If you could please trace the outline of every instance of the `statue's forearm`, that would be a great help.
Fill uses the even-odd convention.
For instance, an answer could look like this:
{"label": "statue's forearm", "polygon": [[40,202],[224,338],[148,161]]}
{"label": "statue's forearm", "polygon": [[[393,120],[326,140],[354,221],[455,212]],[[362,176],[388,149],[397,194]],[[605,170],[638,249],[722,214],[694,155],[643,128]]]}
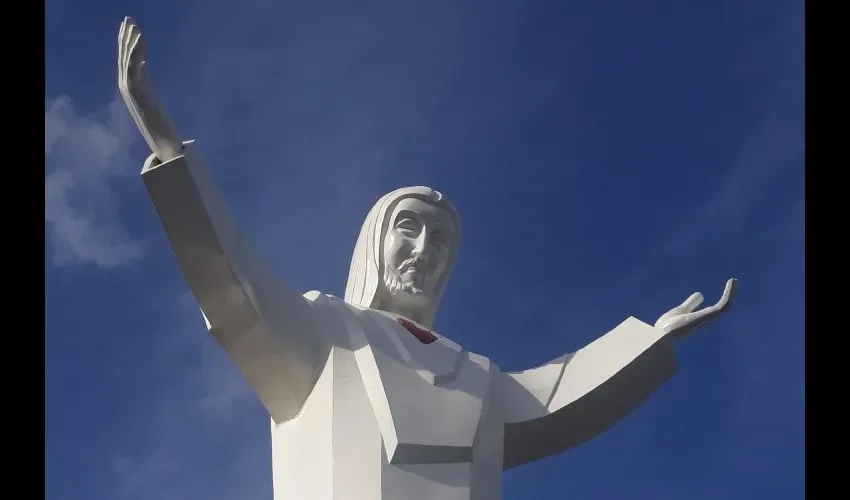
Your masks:
{"label": "statue's forearm", "polygon": [[149,130],[150,138],[153,144],[152,150],[157,159],[164,163],[170,161],[179,156],[182,152],[182,147],[180,138],[173,124],[161,110],[149,113],[155,115],[144,117],[149,122],[157,125]]}
{"label": "statue's forearm", "polygon": [[237,230],[228,209],[209,172],[193,157],[191,143],[187,143],[184,154],[164,164],[150,158],[141,175],[185,279],[202,310],[212,333],[245,375],[277,422],[295,415],[311,389],[327,348],[314,327],[315,314],[305,298],[283,286],[266,268]]}
{"label": "statue's forearm", "polygon": [[660,330],[630,317],[612,331],[580,350],[544,366],[523,372],[504,375],[499,393],[506,422],[505,435],[505,468],[511,467],[565,450],[597,435],[627,415],[676,371],[676,362],[671,340]]}
{"label": "statue's forearm", "polygon": [[188,157],[191,153],[187,150],[185,155],[176,157],[168,161],[160,161],[156,153],[149,157],[142,172],[143,181],[186,281],[211,323],[218,323],[219,310],[238,308],[242,301],[224,300],[218,296],[227,288],[241,287],[238,278],[231,266],[235,234],[235,226],[220,194],[206,171]]}

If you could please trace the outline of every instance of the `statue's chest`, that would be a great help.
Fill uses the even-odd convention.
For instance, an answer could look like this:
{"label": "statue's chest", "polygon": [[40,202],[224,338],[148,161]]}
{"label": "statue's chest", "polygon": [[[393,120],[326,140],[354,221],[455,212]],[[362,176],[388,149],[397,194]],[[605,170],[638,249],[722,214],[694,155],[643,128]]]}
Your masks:
{"label": "statue's chest", "polygon": [[461,346],[443,337],[429,338],[416,331],[412,332],[397,320],[374,311],[363,311],[346,306],[342,312],[347,337],[383,439],[389,464],[470,462],[472,458],[472,448],[490,387],[490,363],[487,358],[463,350]]}

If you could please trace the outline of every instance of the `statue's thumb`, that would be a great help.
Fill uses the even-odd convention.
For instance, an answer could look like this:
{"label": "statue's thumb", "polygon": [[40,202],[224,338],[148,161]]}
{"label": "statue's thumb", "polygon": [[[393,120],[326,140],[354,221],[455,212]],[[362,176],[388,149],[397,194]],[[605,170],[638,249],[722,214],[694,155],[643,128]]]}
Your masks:
{"label": "statue's thumb", "polygon": [[692,312],[702,303],[704,299],[702,294],[698,292],[695,292],[684,301],[680,307],[680,308],[686,312]]}

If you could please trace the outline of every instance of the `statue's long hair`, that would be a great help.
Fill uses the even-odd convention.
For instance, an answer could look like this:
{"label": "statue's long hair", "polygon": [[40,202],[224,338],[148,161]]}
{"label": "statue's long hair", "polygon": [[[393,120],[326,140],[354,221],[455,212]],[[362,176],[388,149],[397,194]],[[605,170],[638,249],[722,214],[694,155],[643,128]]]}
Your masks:
{"label": "statue's long hair", "polygon": [[431,329],[447,282],[457,258],[460,236],[460,219],[454,206],[439,192],[425,186],[416,186],[397,189],[381,197],[369,212],[359,234],[355,247],[344,297],[346,302],[363,307],[377,308],[379,298],[379,287],[383,287],[384,264],[383,245],[390,222],[390,218],[397,203],[406,198],[417,198],[446,210],[454,219],[456,235],[443,274],[439,278],[428,310],[424,312],[418,322]]}

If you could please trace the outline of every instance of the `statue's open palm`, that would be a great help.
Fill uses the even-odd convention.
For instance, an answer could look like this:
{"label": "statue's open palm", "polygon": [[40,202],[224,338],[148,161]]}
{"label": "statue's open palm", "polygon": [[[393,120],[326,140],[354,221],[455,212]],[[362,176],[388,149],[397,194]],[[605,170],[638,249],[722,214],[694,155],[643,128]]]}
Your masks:
{"label": "statue's open palm", "polygon": [[144,41],[140,30],[132,18],[126,17],[121,24],[118,37],[118,83],[120,92],[133,119],[152,152],[162,161],[167,161],[179,155],[181,147],[180,140],[160,105],[155,99],[145,59]]}
{"label": "statue's open palm", "polygon": [[725,312],[730,306],[735,293],[737,280],[733,278],[728,280],[723,294],[720,300],[715,304],[700,310],[695,310],[703,301],[702,293],[697,292],[693,294],[681,304],[665,313],[655,322],[655,326],[662,329],[666,333],[673,336],[677,340],[683,338],[698,328],[704,327]]}

